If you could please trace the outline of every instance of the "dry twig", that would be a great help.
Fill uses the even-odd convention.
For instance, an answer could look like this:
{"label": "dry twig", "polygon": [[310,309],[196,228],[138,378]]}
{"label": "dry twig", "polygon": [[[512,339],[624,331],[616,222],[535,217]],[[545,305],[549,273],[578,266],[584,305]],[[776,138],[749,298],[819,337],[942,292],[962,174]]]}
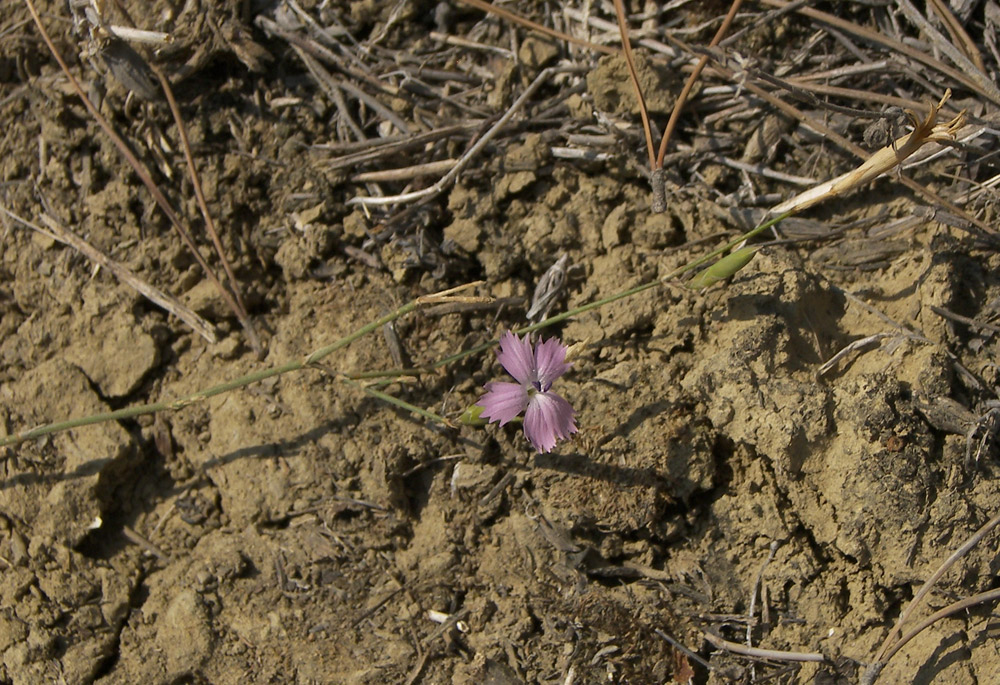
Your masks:
{"label": "dry twig", "polygon": [[24,0],[36,24],[43,39],[76,93],[90,114],[109,137],[149,191],[156,202],[175,228],[205,273],[218,290],[229,307],[242,321],[239,305],[229,290],[225,288],[199,251],[190,234],[183,226],[178,216],[143,164],[135,156],[107,120],[90,100],[62,57],[45,28],[32,0]]}
{"label": "dry twig", "polygon": [[920,589],[897,620],[896,624],[886,637],[872,664],[869,665],[860,681],[862,685],[872,685],[877,679],[887,663],[903,646],[924,629],[935,622],[967,607],[986,602],[1000,599],[1000,590],[989,591],[963,600],[937,612],[923,621],[907,634],[902,636],[903,626],[914,612],[918,608],[934,586],[954,564],[966,555],[1000,524],[999,514],[985,524],[944,561]]}
{"label": "dry twig", "polygon": [[[199,209],[205,222],[205,228],[208,233],[225,272],[229,280],[229,290],[232,294],[236,305],[235,313],[247,336],[247,340],[259,359],[263,359],[264,352],[262,344],[248,313],[239,285],[216,228],[213,217],[207,205],[198,171],[193,158],[185,124],[169,81],[161,69],[155,63],[149,62],[145,65],[151,70],[158,80],[178,130],[182,148]],[[114,0],[115,5],[132,29],[136,29],[137,25],[123,4],[121,0]]]}
{"label": "dry twig", "polygon": [[822,654],[755,648],[725,640],[709,632],[703,632],[703,638],[714,647],[718,649],[745,656],[776,661],[825,663],[826,659]]}
{"label": "dry twig", "polygon": [[462,155],[451,171],[430,187],[418,191],[383,197],[364,197],[358,196],[350,199],[347,205],[380,206],[423,200],[436,196],[452,184],[464,169],[503,128],[545,82],[555,74],[579,72],[582,68],[569,66],[571,67],[549,67],[542,70],[499,120]]}
{"label": "dry twig", "polygon": [[114,260],[86,241],[72,233],[48,215],[44,215],[49,231],[12,212],[4,207],[0,206],[0,212],[27,227],[75,249],[96,264],[107,269],[119,279],[156,304],[185,322],[197,333],[210,343],[217,343],[217,337],[213,326],[174,297],[143,281],[125,266]]}

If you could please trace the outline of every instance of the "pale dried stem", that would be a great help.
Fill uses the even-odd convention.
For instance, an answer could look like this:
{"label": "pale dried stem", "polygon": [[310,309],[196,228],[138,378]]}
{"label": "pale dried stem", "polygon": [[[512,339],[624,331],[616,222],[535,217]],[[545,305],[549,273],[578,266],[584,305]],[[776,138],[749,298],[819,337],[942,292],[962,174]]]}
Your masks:
{"label": "pale dried stem", "polygon": [[[319,61],[340,65],[337,56],[323,46],[305,39],[294,32],[263,16],[258,16],[256,22],[264,31],[281,38],[293,46],[324,90],[331,86],[349,93],[370,107],[388,121],[402,133],[411,133],[410,126],[391,109],[387,107],[377,99],[348,80],[338,79],[320,66]],[[374,85],[391,95],[398,95],[397,91],[376,80]],[[350,75],[369,80],[355,71],[343,70]],[[304,54],[310,55],[315,61],[311,62],[305,59]]]}
{"label": "pale dried stem", "polygon": [[600,152],[588,149],[573,148],[558,146],[551,146],[550,151],[551,156],[557,159],[578,160],[582,160],[594,162],[606,162],[616,158],[615,154],[607,152]]}
{"label": "pale dried stem", "polygon": [[189,232],[185,229],[176,213],[143,164],[135,156],[107,120],[90,100],[62,57],[45,28],[32,0],[24,0],[36,24],[43,39],[76,93],[88,111],[136,173],[167,217],[207,276],[222,296],[230,310],[239,317],[240,308],[232,294],[220,281],[199,251]]}
{"label": "pale dried stem", "polygon": [[334,169],[355,166],[362,163],[373,161],[382,157],[409,149],[422,147],[428,143],[443,139],[450,139],[459,133],[465,133],[483,126],[484,121],[472,121],[472,122],[442,127],[425,133],[415,134],[395,134],[361,142],[341,142],[329,144],[314,144],[311,149],[326,151],[340,155],[329,162],[327,168]]}
{"label": "pale dried stem", "polygon": [[161,46],[171,44],[175,41],[171,34],[163,32],[138,29],[134,27],[120,26],[111,24],[106,27],[117,37],[127,41],[141,44]]}
{"label": "pale dried stem", "polygon": [[869,667],[861,681],[863,683],[874,683],[884,666],[895,653],[914,636],[937,620],[967,606],[995,599],[994,594],[1000,592],[996,590],[986,593],[989,597],[984,598],[978,595],[967,599],[957,605],[953,605],[929,617],[911,631],[906,636],[902,636],[902,627],[923,601],[933,587],[951,567],[966,555],[1000,524],[1000,514],[986,523],[946,559],[923,585],[897,620],[896,624],[884,640],[873,662]]}
{"label": "pale dried stem", "polygon": [[754,77],[782,88],[819,108],[823,108],[848,114],[855,117],[872,119],[880,116],[878,113],[839,107],[829,102],[819,100],[814,93],[849,99],[861,102],[872,102],[885,105],[911,109],[919,108],[921,104],[916,101],[869,91],[827,85],[823,83],[814,83],[811,79],[818,78],[814,75],[806,75],[794,78],[783,79],[756,69],[748,69],[747,72]]}
{"label": "pale dried stem", "polygon": [[712,671],[716,670],[716,667],[696,653],[688,648],[682,643],[666,633],[661,628],[655,628],[654,633],[669,644],[682,653],[689,659],[697,663],[707,670]]}
{"label": "pale dried stem", "polygon": [[[794,119],[811,128],[842,148],[863,158],[867,155],[864,150],[821,122],[754,84],[748,81],[741,84],[744,88]],[[724,64],[725,57],[713,51],[706,53],[716,61],[713,72],[733,82],[738,81],[737,74]],[[671,36],[667,36],[669,41],[688,54],[695,55],[698,51],[685,42]]]}
{"label": "pale dried stem", "polygon": [[497,46],[485,44],[455,36],[433,31],[429,35],[431,39],[453,46],[469,50],[477,50],[497,54],[512,60],[516,58],[511,50]]}
{"label": "pale dried stem", "polygon": [[185,125],[168,80],[157,65],[150,63],[150,68],[158,78],[177,126],[193,189],[209,235],[229,280],[229,290],[234,297],[236,306],[235,313],[247,336],[248,343],[261,360],[264,354],[262,343],[250,318],[242,296],[238,281],[227,257],[207,204],[198,172],[193,159]]}
{"label": "pale dried stem", "polygon": [[914,130],[872,154],[862,165],[851,171],[816,186],[771,209],[774,214],[781,214],[787,212],[799,212],[829,198],[841,196],[854,189],[866,184],[900,165],[924,145],[931,142],[946,143],[954,142],[955,134],[964,123],[964,115],[961,114],[945,124],[937,124],[937,114],[951,94],[948,90],[943,99],[936,105],[931,106],[927,115],[922,121],[915,121]]}
{"label": "pale dried stem", "polygon": [[817,371],[817,376],[823,376],[836,366],[841,360],[853,352],[869,345],[880,343],[883,339],[895,337],[899,336],[899,333],[882,332],[854,340],[840,350],[832,357],[819,367]]}
{"label": "pale dried stem", "polygon": [[702,632],[703,638],[715,648],[741,655],[756,658],[788,662],[802,662],[825,663],[827,659],[821,654],[755,648],[725,640],[708,632]]}
{"label": "pale dried stem", "polygon": [[901,637],[885,655],[885,659],[888,660],[913,639],[927,628],[937,622],[961,612],[965,612],[969,609],[980,604],[1000,600],[1000,588],[989,591],[979,593],[953,603],[945,607],[924,619],[915,626],[906,634]]}
{"label": "pale dried stem", "polygon": [[404,181],[429,176],[436,176],[451,170],[458,161],[454,159],[444,159],[400,168],[363,172],[353,175],[350,180],[355,183]]}
{"label": "pale dried stem", "polygon": [[[843,88],[821,84],[809,83],[810,80],[829,80],[855,72],[863,73],[869,71],[887,68],[891,64],[886,60],[867,64],[855,65],[825,72],[820,72],[782,79],[767,75],[767,79],[793,92],[797,86],[799,90],[850,98],[864,102],[873,102],[889,105],[913,108],[920,106],[917,102],[884,94],[863,90]],[[694,48],[675,36],[669,35],[667,40],[675,43],[679,48],[674,48],[661,42],[650,39],[640,39],[635,42],[641,46],[672,59],[685,52],[699,59],[705,55],[705,51]],[[585,17],[576,10],[567,8],[564,13],[578,21],[586,21],[589,25],[604,31],[614,31],[617,27],[612,23],[597,17]],[[721,75],[731,80],[735,78],[733,71],[727,71]],[[762,78],[766,77],[762,74],[754,70],[753,75]]]}
{"label": "pale dried stem", "polygon": [[451,185],[465,168],[506,125],[538,89],[554,74],[575,72],[581,69],[577,67],[550,67],[541,71],[538,75],[497,122],[463,154],[450,172],[430,187],[420,190],[393,196],[375,197],[355,197],[348,200],[347,205],[378,206],[416,201],[435,196]]}
{"label": "pale dried stem", "polygon": [[979,84],[983,91],[992,92],[995,97],[1000,98],[1000,91],[983,71],[981,58],[977,64],[953,44],[931,24],[909,0],[896,0],[897,5],[909,21],[913,24],[930,39],[931,43],[945,55],[960,69],[967,74]]}
{"label": "pale dried stem", "polygon": [[463,3],[497,16],[548,36],[599,52],[606,54],[614,54],[619,52],[612,48],[587,41],[549,28],[520,16],[514,13],[481,0],[459,0]]}
{"label": "pale dried stem", "polygon": [[[793,185],[804,186],[809,186],[816,182],[814,179],[788,174],[774,170],[758,164],[751,164],[717,155],[712,155],[707,157],[718,163],[734,169],[751,173],[776,180]],[[679,147],[679,151],[690,150],[692,148]]]}
{"label": "pale dried stem", "polygon": [[975,65],[978,71],[984,74],[987,73],[982,57],[974,41],[965,30],[961,23],[942,0],[929,0],[928,7],[933,8],[958,46],[963,52]]}
{"label": "pale dried stem", "polygon": [[[598,17],[586,15],[578,10],[568,7],[563,10],[565,15],[572,19],[609,33],[618,31],[616,24]],[[679,54],[668,46],[657,40],[646,38],[637,38],[634,43],[651,51],[675,57]]]}
{"label": "pale dried stem", "polygon": [[48,226],[48,230],[37,225],[5,208],[0,205],[0,212],[23,225],[77,250],[94,263],[107,269],[123,282],[168,312],[176,316],[187,324],[197,333],[210,343],[217,343],[217,338],[214,327],[174,297],[143,281],[125,266],[111,258],[82,238],[69,231],[51,217],[44,214],[43,218]]}
{"label": "pale dried stem", "polygon": [[156,557],[165,563],[171,563],[173,558],[149,540],[128,526],[122,526],[122,532],[125,538],[144,549],[150,554]]}
{"label": "pale dried stem", "polygon": [[[690,93],[705,67],[709,59],[707,55],[703,55],[698,61],[694,69],[687,79],[681,92],[678,96],[662,137],[655,163],[656,168],[662,167],[668,146],[678,122],[685,103]],[[743,0],[733,0],[729,10],[718,30],[709,44],[708,48],[710,49],[718,45],[728,31]]]}
{"label": "pale dried stem", "polygon": [[[1000,105],[1000,92],[995,88],[984,90],[975,79],[960,71],[947,66],[931,56],[883,34],[810,7],[796,7],[795,11],[814,20],[834,27],[840,30],[857,36],[869,42],[882,46],[932,68],[948,78],[969,88],[995,104]],[[784,0],[762,0],[762,4],[784,9],[792,4]]]}
{"label": "pale dried stem", "polygon": [[[864,160],[870,156],[864,149],[850,141],[812,117],[750,82],[745,82],[742,86],[786,114],[816,131],[843,149]],[[998,235],[995,229],[976,217],[971,215],[953,203],[949,202],[936,193],[906,176],[901,176],[899,182],[931,202],[958,216],[969,225],[974,226],[987,236],[994,238]],[[718,62],[714,68],[720,75],[730,80],[736,80],[735,73],[722,64]],[[667,37],[671,42],[676,44],[680,49],[693,54],[694,50],[684,42],[672,37]],[[765,0],[773,3],[774,0]]]}
{"label": "pale dried stem", "polygon": [[[259,358],[263,358],[263,347],[250,318],[235,275],[226,254],[205,198],[199,174],[195,165],[185,124],[169,81],[159,66],[152,62],[146,63],[159,81],[177,128],[196,199],[208,233],[225,272],[229,280],[229,290],[232,294],[236,305],[234,312],[246,334],[249,344]],[[134,29],[137,25],[120,0],[113,1],[121,14]]]}
{"label": "pale dried stem", "polygon": [[292,43],[293,49],[305,65],[307,69],[322,91],[324,91],[338,109],[342,121],[350,130],[356,141],[362,142],[368,140],[360,126],[354,119],[348,107],[342,91],[335,82],[331,74],[324,69],[317,60],[299,46]]}

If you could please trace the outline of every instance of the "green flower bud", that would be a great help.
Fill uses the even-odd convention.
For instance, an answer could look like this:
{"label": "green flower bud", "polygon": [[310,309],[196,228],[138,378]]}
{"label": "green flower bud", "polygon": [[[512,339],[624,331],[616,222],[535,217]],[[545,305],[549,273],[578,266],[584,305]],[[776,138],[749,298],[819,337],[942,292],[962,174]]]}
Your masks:
{"label": "green flower bud", "polygon": [[484,408],[476,404],[472,404],[462,414],[459,420],[461,424],[472,426],[484,426],[489,422],[484,419],[480,418]]}
{"label": "green flower bud", "polygon": [[757,248],[746,246],[725,256],[698,274],[688,282],[688,287],[695,289],[701,289],[709,287],[732,276],[749,263],[756,253]]}

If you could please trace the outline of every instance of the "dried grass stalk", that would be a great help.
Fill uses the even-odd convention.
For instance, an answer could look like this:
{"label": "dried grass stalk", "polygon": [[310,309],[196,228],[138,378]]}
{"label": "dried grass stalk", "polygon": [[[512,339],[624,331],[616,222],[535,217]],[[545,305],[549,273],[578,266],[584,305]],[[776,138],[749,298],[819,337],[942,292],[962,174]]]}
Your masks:
{"label": "dried grass stalk", "polygon": [[771,209],[773,215],[789,212],[797,213],[829,198],[842,196],[856,188],[899,166],[925,144],[932,143],[951,144],[955,142],[957,133],[965,121],[964,111],[946,123],[937,123],[938,113],[952,93],[949,89],[938,104],[931,104],[927,116],[921,120],[916,113],[909,111],[914,127],[912,132],[901,137],[877,151],[856,169],[814,187]]}

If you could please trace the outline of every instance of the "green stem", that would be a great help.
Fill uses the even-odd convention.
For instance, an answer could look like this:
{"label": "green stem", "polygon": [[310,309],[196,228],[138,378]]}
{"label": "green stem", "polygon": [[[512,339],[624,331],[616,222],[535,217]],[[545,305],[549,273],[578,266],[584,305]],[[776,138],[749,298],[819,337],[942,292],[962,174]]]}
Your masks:
{"label": "green stem", "polygon": [[[12,435],[0,438],[0,447],[7,447],[60,431],[111,421],[121,420],[158,412],[175,411],[194,403],[276,376],[303,369],[312,365],[380,327],[413,311],[421,305],[441,302],[440,297],[450,295],[455,289],[436,295],[417,298],[386,315],[358,329],[353,333],[313,352],[303,359],[291,361],[279,366],[254,372],[171,401],[164,401],[129,407],[119,410],[51,423]],[[429,367],[370,372],[340,376],[340,380],[373,396],[431,420],[450,425],[447,419],[370,387],[362,386],[350,379],[383,378],[376,385],[387,385],[398,377],[418,375],[439,369],[467,357],[483,352],[497,344],[495,339],[444,358]],[[517,329],[514,333],[525,334],[547,327],[578,315],[656,287],[663,283],[659,280],[654,280],[548,318],[538,323]],[[738,244],[755,236],[789,216],[791,212],[775,217],[728,243],[668,274],[665,280],[672,279],[705,263],[722,254]]]}
{"label": "green stem", "polygon": [[[788,217],[793,212],[787,212],[773,218],[701,257],[673,270],[662,280],[653,280],[599,300],[594,301],[548,318],[540,322],[514,330],[515,334],[522,335],[538,330],[611,303],[640,293],[658,286],[700,266],[723,254],[737,245],[754,237]],[[438,369],[470,356],[483,352],[498,344],[499,339],[492,339],[480,345],[446,357],[431,365],[431,369]]]}
{"label": "green stem", "polygon": [[69,429],[111,421],[133,418],[140,415],[166,411],[175,411],[189,405],[269,378],[305,368],[319,361],[385,324],[413,311],[423,302],[418,298],[373,322],[361,327],[353,333],[313,352],[301,360],[294,360],[279,366],[254,372],[171,401],[165,401],[129,407],[120,410],[46,424],[20,433],[0,438],[0,447],[12,446],[28,440]]}
{"label": "green stem", "polygon": [[454,426],[449,420],[437,414],[424,409],[393,396],[375,389],[369,386],[363,386],[346,377],[340,377],[341,382],[360,390],[371,396],[433,421],[452,427]]}
{"label": "green stem", "polygon": [[417,377],[431,373],[435,370],[431,367],[416,367],[414,368],[392,369],[349,373],[344,375],[353,380],[358,380],[388,378],[394,379],[402,377]]}

